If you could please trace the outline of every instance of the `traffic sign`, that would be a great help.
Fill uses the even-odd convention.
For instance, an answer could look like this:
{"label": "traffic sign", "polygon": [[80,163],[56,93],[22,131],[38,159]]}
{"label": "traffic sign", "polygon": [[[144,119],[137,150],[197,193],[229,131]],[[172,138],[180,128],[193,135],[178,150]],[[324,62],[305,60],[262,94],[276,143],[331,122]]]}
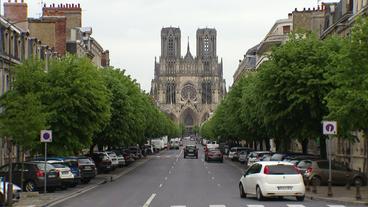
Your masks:
{"label": "traffic sign", "polygon": [[323,121],[323,134],[326,135],[336,135],[337,133],[337,122],[335,121]]}
{"label": "traffic sign", "polygon": [[48,143],[52,142],[52,131],[50,130],[41,130],[40,139],[41,142],[45,142]]}

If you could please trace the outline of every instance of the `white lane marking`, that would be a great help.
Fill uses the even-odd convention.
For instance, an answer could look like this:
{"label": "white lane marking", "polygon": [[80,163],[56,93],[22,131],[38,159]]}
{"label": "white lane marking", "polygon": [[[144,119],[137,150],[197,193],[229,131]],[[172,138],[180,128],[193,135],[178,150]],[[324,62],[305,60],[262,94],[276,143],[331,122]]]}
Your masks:
{"label": "white lane marking", "polygon": [[187,207],[184,205],[173,205],[175,206],[170,206],[173,207]]}
{"label": "white lane marking", "polygon": [[328,205],[326,206],[333,207],[345,207],[347,206],[341,205]]}
{"label": "white lane marking", "polygon": [[249,207],[264,207],[264,205],[246,205]]}
{"label": "white lane marking", "polygon": [[165,180],[169,179],[167,178],[169,177],[165,177]]}
{"label": "white lane marking", "polygon": [[304,205],[296,204],[287,204],[288,207],[306,207]]}
{"label": "white lane marking", "polygon": [[144,207],[149,207],[149,206],[153,200],[156,196],[156,194],[152,194],[143,206]]}
{"label": "white lane marking", "polygon": [[160,188],[164,185],[162,184],[160,184],[159,187]]}
{"label": "white lane marking", "polygon": [[209,207],[227,207],[224,205],[209,205]]}
{"label": "white lane marking", "polygon": [[171,174],[171,170],[170,169],[169,174]]}
{"label": "white lane marking", "polygon": [[213,180],[216,178],[214,177],[210,178]]}

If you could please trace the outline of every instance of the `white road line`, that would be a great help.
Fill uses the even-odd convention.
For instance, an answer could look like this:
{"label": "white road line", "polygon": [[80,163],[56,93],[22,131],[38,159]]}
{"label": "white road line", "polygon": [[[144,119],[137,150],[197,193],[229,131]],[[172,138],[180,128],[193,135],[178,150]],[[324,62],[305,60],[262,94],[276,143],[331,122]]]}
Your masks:
{"label": "white road line", "polygon": [[162,184],[160,184],[159,187],[160,188],[164,185]]}
{"label": "white road line", "polygon": [[264,207],[264,205],[246,205],[249,207]]}
{"label": "white road line", "polygon": [[169,174],[171,174],[171,170],[170,169]]}
{"label": "white road line", "polygon": [[187,207],[184,205],[173,205],[175,206],[170,206],[173,207]]}
{"label": "white road line", "polygon": [[296,204],[287,204],[288,207],[306,207],[304,205]]}
{"label": "white road line", "polygon": [[149,206],[153,200],[155,198],[156,194],[152,194],[143,206],[144,207],[149,207]]}
{"label": "white road line", "polygon": [[213,180],[216,178],[214,177],[210,178]]}
{"label": "white road line", "polygon": [[328,205],[326,206],[333,207],[345,207],[347,206],[341,205]]}
{"label": "white road line", "polygon": [[169,179],[167,178],[169,177],[165,177],[165,180]]}
{"label": "white road line", "polygon": [[227,207],[224,205],[209,205],[209,207]]}

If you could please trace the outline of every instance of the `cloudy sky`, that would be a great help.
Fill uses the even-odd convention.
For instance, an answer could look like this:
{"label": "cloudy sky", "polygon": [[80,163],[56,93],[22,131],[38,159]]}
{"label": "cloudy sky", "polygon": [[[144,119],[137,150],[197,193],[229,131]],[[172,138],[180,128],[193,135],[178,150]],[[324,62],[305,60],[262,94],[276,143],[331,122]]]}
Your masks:
{"label": "cloudy sky", "polygon": [[138,80],[144,90],[149,91],[151,80],[153,76],[154,56],[160,57],[160,31],[162,27],[171,26],[180,27],[182,34],[182,56],[186,53],[187,37],[189,36],[192,54],[195,55],[195,36],[197,28],[209,27],[217,29],[218,56],[224,60],[224,76],[228,86],[232,84],[233,74],[237,68],[239,60],[247,50],[262,40],[276,20],[285,18],[296,8],[300,9],[316,6],[322,2],[318,0],[25,0],[29,6],[29,17],[40,17],[42,4],[61,3],[80,3],[83,10],[83,26],[93,26],[93,35],[105,49],[109,49],[111,56],[111,64],[116,67],[125,69],[131,75]]}

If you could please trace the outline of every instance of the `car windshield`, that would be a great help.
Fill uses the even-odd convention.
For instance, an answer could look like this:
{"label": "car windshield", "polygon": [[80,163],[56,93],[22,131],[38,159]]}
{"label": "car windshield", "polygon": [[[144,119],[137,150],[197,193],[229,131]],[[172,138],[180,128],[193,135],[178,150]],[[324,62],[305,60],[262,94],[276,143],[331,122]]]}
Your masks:
{"label": "car windshield", "polygon": [[66,168],[67,166],[63,163],[52,163],[51,165],[55,167],[56,168]]}
{"label": "car windshield", "polygon": [[269,172],[268,174],[274,175],[278,175],[295,174],[299,174],[299,173],[294,166],[290,165],[269,165],[268,168],[269,168]]}
{"label": "car windshield", "polygon": [[78,162],[81,164],[90,164],[93,162],[91,160],[87,158],[82,158],[84,159],[78,159]]}

